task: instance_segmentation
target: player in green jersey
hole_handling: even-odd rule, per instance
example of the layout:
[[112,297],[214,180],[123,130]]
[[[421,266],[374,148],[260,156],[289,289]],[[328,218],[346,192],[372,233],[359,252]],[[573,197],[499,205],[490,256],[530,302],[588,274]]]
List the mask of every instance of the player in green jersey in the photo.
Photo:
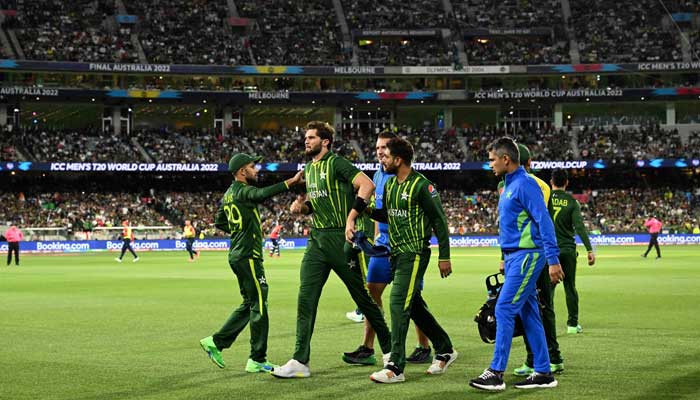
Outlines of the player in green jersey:
[[449,231],[439,195],[431,182],[411,167],[414,152],[410,143],[403,138],[393,138],[387,144],[387,150],[381,162],[387,174],[396,174],[385,183],[382,208],[371,212],[372,217],[379,222],[388,223],[392,270],[394,274],[390,298],[390,306],[392,329],[392,343],[391,354],[383,369],[370,375],[370,380],[381,383],[398,383],[404,381],[405,353],[405,342],[410,318],[422,330],[434,345],[436,355],[426,373],[431,374],[443,374],[459,355],[453,347],[448,335],[431,314],[418,288],[430,261],[430,239],[434,230],[438,239],[439,251],[438,268],[443,279],[451,274]]
[[549,205],[549,211],[554,223],[557,240],[561,252],[560,259],[565,275],[563,283],[565,292],[568,313],[567,326],[567,333],[572,334],[581,333],[582,329],[578,322],[578,307],[579,299],[575,283],[577,259],[578,254],[576,250],[575,233],[579,235],[587,251],[588,266],[593,266],[595,262],[595,256],[586,230],[584,226],[578,201],[565,191],[568,184],[568,175],[565,169],[555,169],[550,177],[553,190]]
[[[272,371],[272,375],[281,378],[305,378],[311,376],[308,364],[310,357],[310,344],[320,295],[331,271],[335,272],[343,282],[358,307],[376,331],[383,354],[391,351],[391,336],[381,311],[367,291],[356,252],[346,252],[345,232],[354,232],[356,226],[355,217],[365,210],[375,187],[370,178],[356,168],[352,163],[330,151],[335,131],[328,123],[315,121],[307,124],[305,135],[305,154],[312,159],[305,167],[306,196],[298,198],[291,206],[292,213],[313,214],[313,224],[301,266],[297,313],[296,343],[294,357],[284,365]],[[355,256],[346,259],[346,254]]]
[[262,158],[240,153],[233,156],[229,163],[229,170],[233,173],[234,181],[224,195],[215,219],[216,227],[230,234],[229,264],[237,278],[243,302],[231,315],[218,332],[200,341],[201,346],[215,365],[221,368],[226,367],[220,351],[230,347],[244,328],[250,323],[251,351],[245,370],[249,372],[269,372],[274,366],[267,361],[268,316],[267,305],[268,286],[263,265],[263,257],[262,244],[264,239],[257,204],[298,184],[303,184],[303,175],[301,171],[288,180],[263,188],[257,188],[250,185],[256,182],[258,171],[255,166]]

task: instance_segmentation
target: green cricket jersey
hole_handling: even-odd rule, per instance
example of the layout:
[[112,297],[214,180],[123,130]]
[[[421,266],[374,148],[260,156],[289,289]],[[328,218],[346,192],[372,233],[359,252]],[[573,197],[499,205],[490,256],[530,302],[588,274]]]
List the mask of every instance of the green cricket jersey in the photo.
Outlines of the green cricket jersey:
[[289,188],[284,181],[264,188],[257,188],[238,181],[234,181],[224,195],[215,219],[215,226],[219,229],[229,233],[231,237],[231,243],[229,253],[229,258],[238,259],[250,258],[257,259],[262,259],[262,246],[264,238],[262,231],[260,217],[257,207],[258,204],[273,196],[285,191]]
[[383,197],[383,207],[389,227],[389,238],[392,255],[396,255],[409,252],[419,253],[428,246],[433,230],[438,238],[439,252],[439,260],[450,260],[449,232],[440,197],[432,183],[420,173],[412,170],[404,182],[399,183],[396,176],[389,178],[385,185]]
[[565,250],[575,251],[576,247],[574,232],[579,235],[587,251],[592,251],[592,247],[582,219],[579,202],[568,193],[562,190],[552,190],[551,197],[548,207],[554,223],[558,245],[562,251]]
[[319,229],[340,228],[345,228],[347,218],[355,200],[355,191],[353,185],[353,181],[360,172],[355,166],[346,159],[328,151],[320,160],[306,164],[305,173],[307,196],[313,207],[313,228]]

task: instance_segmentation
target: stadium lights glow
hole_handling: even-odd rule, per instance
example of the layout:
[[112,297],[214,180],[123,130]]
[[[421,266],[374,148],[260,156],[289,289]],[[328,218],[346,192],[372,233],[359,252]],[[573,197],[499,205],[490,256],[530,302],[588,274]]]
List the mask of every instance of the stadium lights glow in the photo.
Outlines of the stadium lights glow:
[[162,80],[163,78],[163,76],[159,76],[159,80]]
[[599,81],[600,81],[600,75],[596,75],[596,80]]
[[13,111],[16,113],[21,111],[17,108],[14,108]]
[[371,101],[367,100],[367,104],[371,104]]
[[641,99],[642,101],[645,100],[645,97],[642,96]]
[[94,102],[95,102],[95,98],[91,98],[91,101]]
[[205,113],[209,112],[207,111],[209,110],[205,108],[203,111]]
[[423,104],[424,104],[424,101],[422,99],[420,103]]
[[152,103],[152,99],[149,99],[148,102],[151,103]]
[[562,79],[566,79],[566,76],[564,75],[561,76]]
[[482,44],[486,44],[490,41],[489,40],[484,38],[480,38],[476,40],[478,43]]
[[36,99],[37,101],[40,100],[40,97],[37,96]]
[[208,102],[205,100],[203,100],[203,104],[206,104]]
[[260,100],[257,102],[260,104],[262,104],[262,101]]
[[314,100],[312,100],[312,104],[315,104],[317,102]]
[[479,101],[477,98],[476,103],[480,103],[480,99]]
[[586,98],[586,102],[589,102],[590,100],[590,98]]

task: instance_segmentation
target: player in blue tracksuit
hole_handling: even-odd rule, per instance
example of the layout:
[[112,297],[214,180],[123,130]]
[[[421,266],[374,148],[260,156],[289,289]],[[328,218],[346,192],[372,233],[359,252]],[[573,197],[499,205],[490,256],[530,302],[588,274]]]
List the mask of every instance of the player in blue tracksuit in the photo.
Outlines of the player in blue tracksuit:
[[483,390],[504,390],[503,372],[506,368],[511,346],[515,315],[520,316],[534,355],[534,372],[523,381],[515,384],[515,388],[546,388],[558,386],[551,372],[548,350],[537,301],[536,282],[546,262],[549,266],[549,273],[553,284],[563,280],[563,273],[558,259],[559,253],[553,224],[544,201],[542,191],[535,180],[519,165],[519,151],[516,143],[511,138],[500,138],[488,147],[490,164],[496,176],[505,176],[505,187],[499,198],[499,238],[505,261],[505,280],[500,292],[495,311],[497,325],[496,340],[492,364],[477,378],[470,380],[470,385]]

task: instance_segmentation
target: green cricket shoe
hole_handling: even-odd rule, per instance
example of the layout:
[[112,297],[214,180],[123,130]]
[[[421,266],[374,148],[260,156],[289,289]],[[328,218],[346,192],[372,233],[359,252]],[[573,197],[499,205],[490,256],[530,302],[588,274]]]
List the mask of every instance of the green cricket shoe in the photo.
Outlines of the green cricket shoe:
[[514,369],[513,374],[516,376],[528,376],[535,372],[533,368],[524,363],[521,367]]
[[[532,368],[528,366],[525,362],[521,367],[514,369],[513,374],[516,376],[528,376],[536,371]],[[551,373],[559,374],[564,371],[564,363],[559,363],[557,364],[550,364],[550,369]]]
[[559,374],[563,372],[564,370],[564,365],[563,363],[560,363],[556,364],[550,364],[550,369],[551,373],[555,374]]
[[578,325],[574,327],[572,326],[567,326],[567,334],[575,334],[582,333],[582,327],[579,325]]
[[271,363],[267,361],[263,362],[257,362],[251,359],[248,359],[245,369],[246,372],[251,373],[267,372],[268,373],[279,367],[279,366]]
[[200,341],[200,345],[205,352],[206,352],[213,363],[220,368],[225,368],[225,363],[222,357],[221,351],[217,348],[213,340],[212,335],[201,340]]

